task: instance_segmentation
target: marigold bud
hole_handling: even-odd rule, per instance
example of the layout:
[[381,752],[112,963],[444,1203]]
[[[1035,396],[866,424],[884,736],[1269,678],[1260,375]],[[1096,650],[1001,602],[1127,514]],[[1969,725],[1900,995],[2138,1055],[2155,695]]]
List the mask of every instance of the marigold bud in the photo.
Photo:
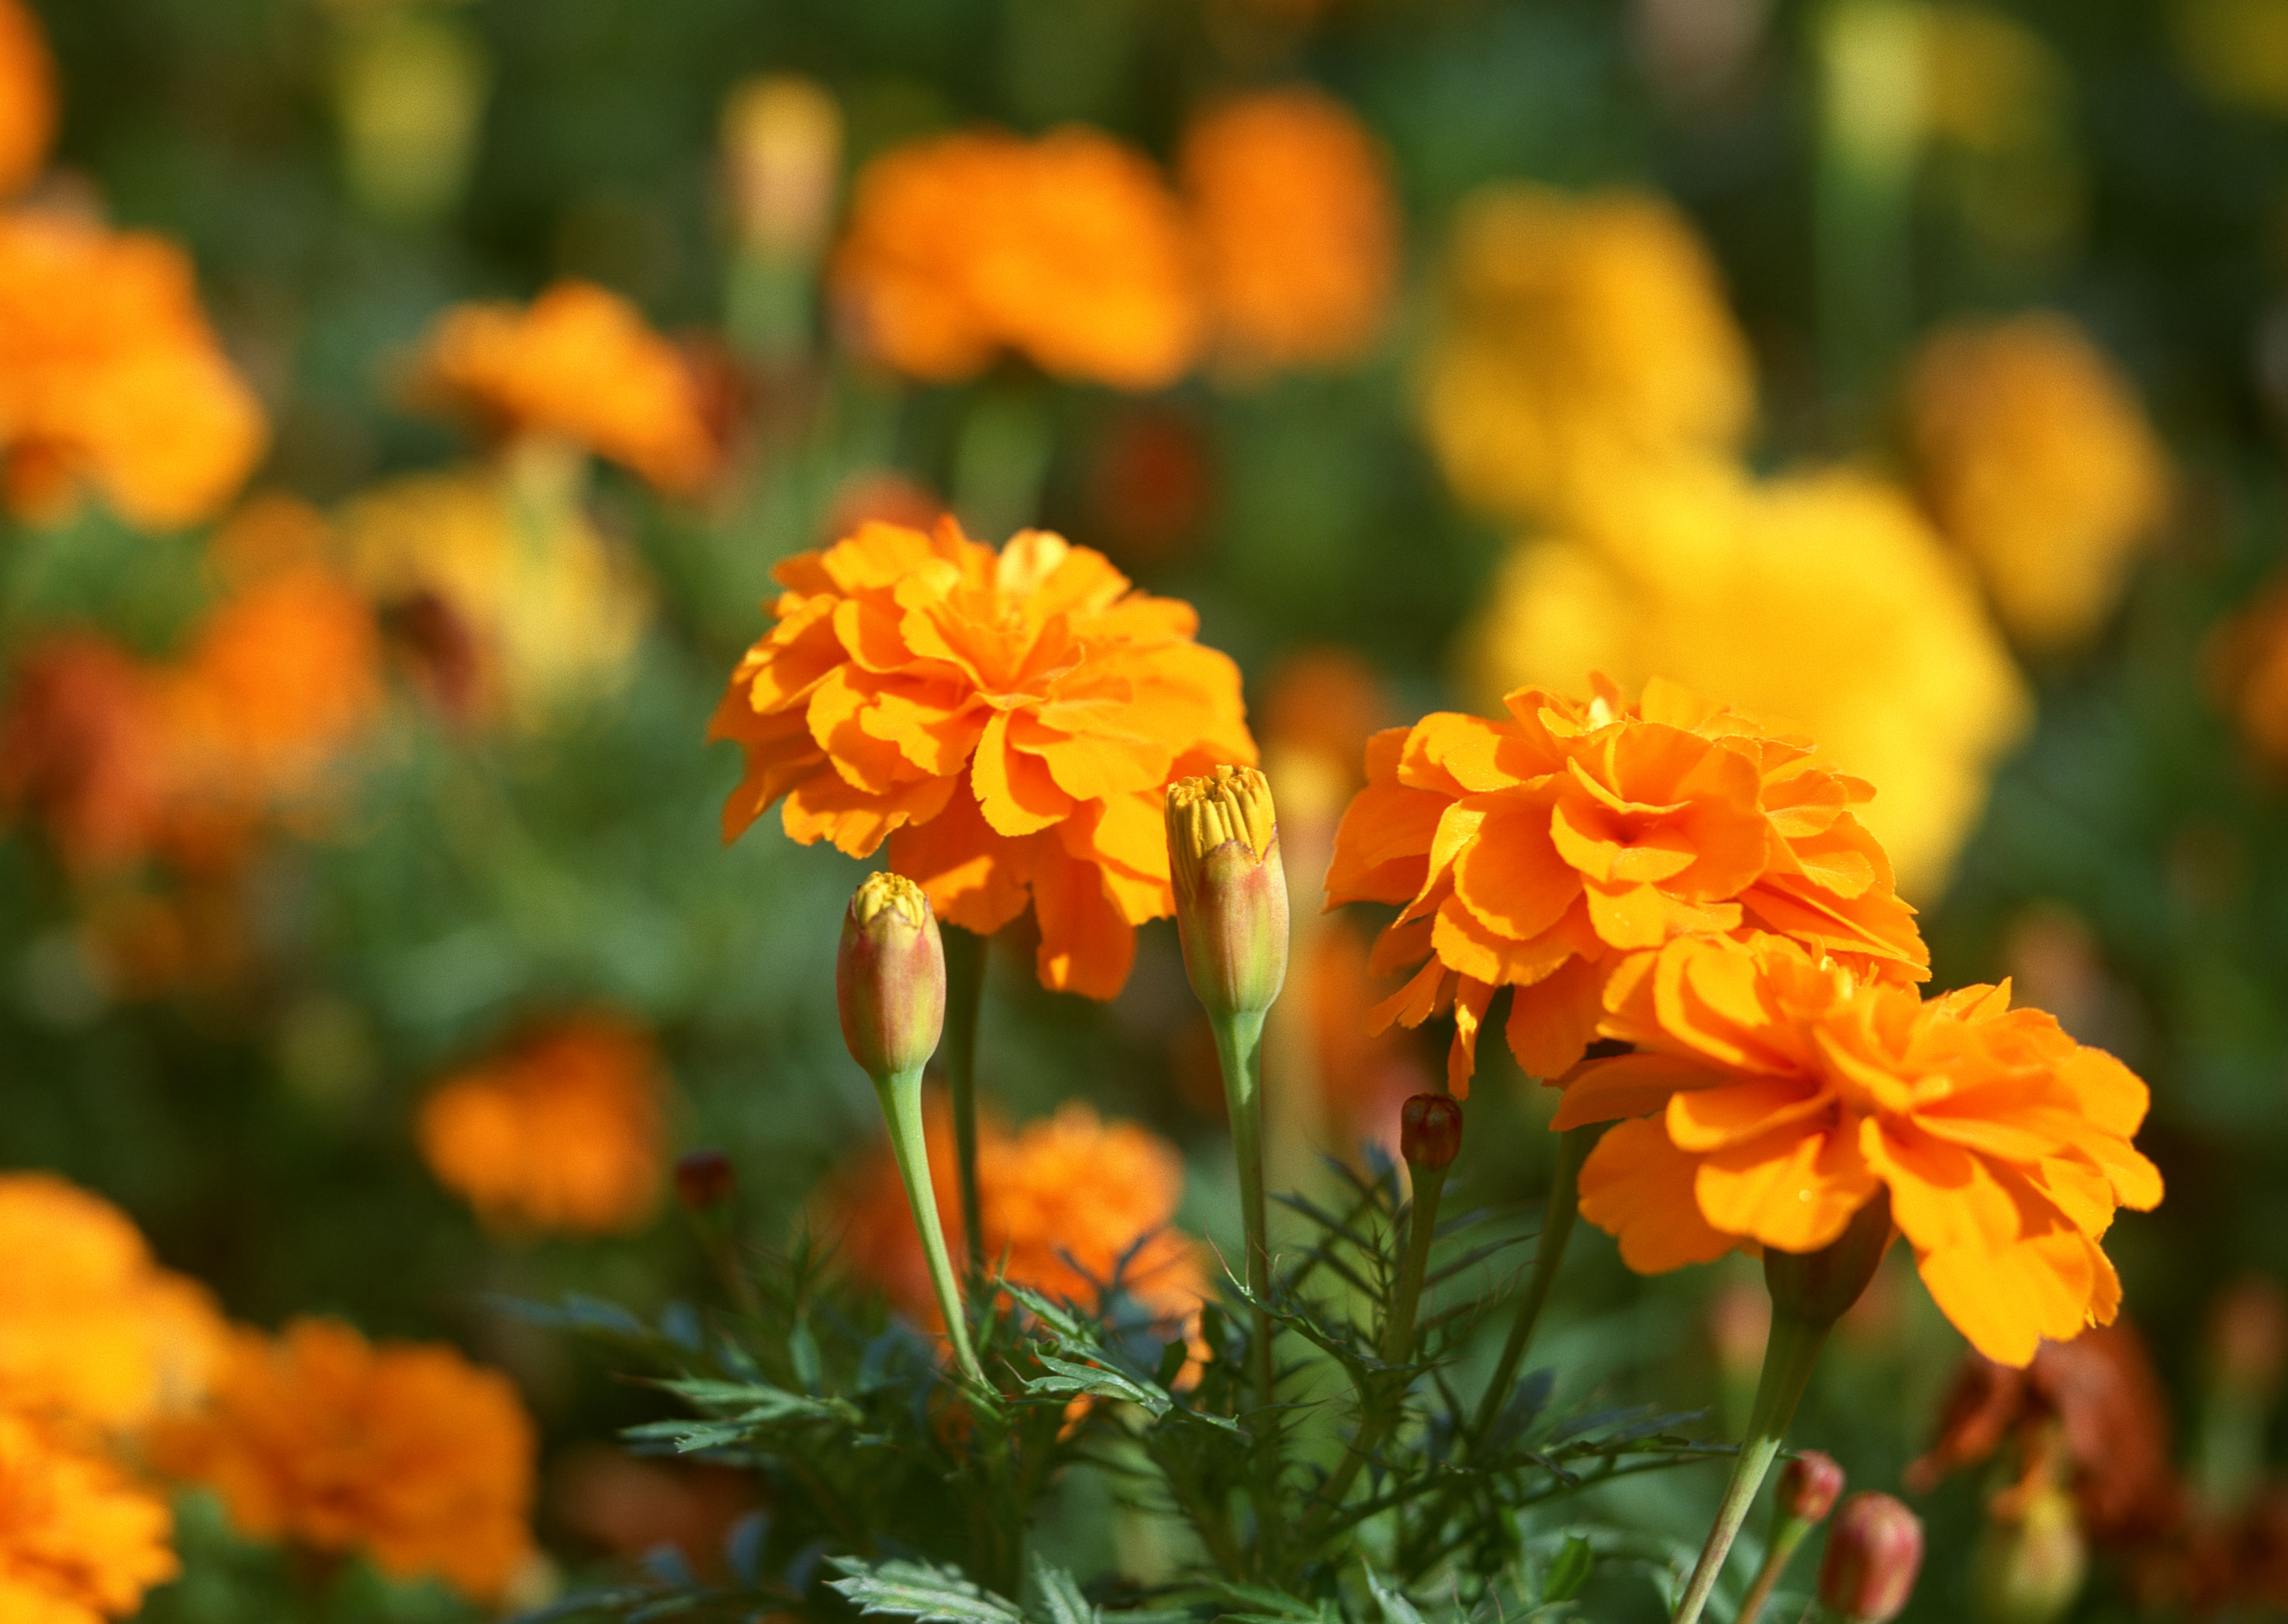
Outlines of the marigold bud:
[[1781,1516],[1807,1524],[1816,1524],[1830,1513],[1840,1495],[1846,1480],[1842,1468],[1831,1456],[1818,1451],[1807,1451],[1785,1462],[1776,1486],[1776,1504]]
[[1450,1167],[1458,1153],[1463,1127],[1463,1112],[1459,1102],[1449,1094],[1426,1093],[1411,1096],[1402,1105],[1401,1113],[1401,1146],[1403,1158],[1415,1168],[1435,1170]]
[[831,226],[843,142],[843,121],[838,105],[822,86],[795,75],[773,75],[745,82],[734,91],[723,117],[723,144],[735,220],[747,250],[769,257],[808,261],[817,255]]
[[1923,1554],[1923,1529],[1919,1518],[1899,1500],[1881,1493],[1862,1492],[1844,1501],[1831,1525],[1818,1583],[1821,1603],[1848,1624],[1887,1624],[1903,1611],[1912,1595]]
[[1766,1279],[1775,1314],[1805,1325],[1829,1326],[1859,1300],[1895,1237],[1887,1190],[1879,1187],[1874,1196],[1853,1216],[1841,1236],[1816,1252],[1797,1254],[1767,1247],[1764,1260]]
[[1279,994],[1286,972],[1290,931],[1289,905],[1268,781],[1252,767],[1218,766],[1212,774],[1180,780],[1167,792],[1166,820],[1176,915],[1187,971],[1195,992],[1212,1015],[1259,1014],[1268,1010]]
[[853,1058],[875,1080],[918,1071],[938,1047],[946,1003],[946,976],[941,933],[926,894],[912,880],[890,872],[870,874],[854,894],[846,915],[837,966],[838,1002],[844,1036]]
[[674,1181],[679,1197],[685,1207],[695,1212],[704,1212],[724,1204],[736,1192],[736,1172],[728,1156],[719,1149],[698,1149],[684,1153],[674,1165]]

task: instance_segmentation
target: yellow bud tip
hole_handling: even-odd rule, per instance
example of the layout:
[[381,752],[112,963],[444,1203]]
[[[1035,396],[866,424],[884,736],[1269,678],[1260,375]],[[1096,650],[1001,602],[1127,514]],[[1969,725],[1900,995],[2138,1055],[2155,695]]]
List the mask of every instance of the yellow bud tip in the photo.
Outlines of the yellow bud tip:
[[1276,839],[1276,820],[1268,781],[1261,772],[1250,766],[1219,765],[1209,774],[1180,780],[1168,789],[1167,819],[1171,855],[1180,872],[1187,871],[1220,847],[1236,842],[1259,863]]
[[861,929],[870,927],[886,909],[894,911],[901,923],[918,930],[931,918],[931,909],[926,895],[918,883],[905,875],[880,870],[867,876],[854,894],[850,906],[851,917]]

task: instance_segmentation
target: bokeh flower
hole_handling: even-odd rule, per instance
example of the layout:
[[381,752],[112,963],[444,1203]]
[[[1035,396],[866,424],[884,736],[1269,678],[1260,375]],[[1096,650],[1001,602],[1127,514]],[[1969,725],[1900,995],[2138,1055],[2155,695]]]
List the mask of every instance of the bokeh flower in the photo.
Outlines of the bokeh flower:
[[957,381],[982,371],[1004,351],[1015,352],[1056,376],[1146,391],[1173,383],[1196,360],[1204,330],[1193,242],[1180,206],[1149,159],[1106,136],[1075,126],[1031,140],[989,130],[948,135],[897,147],[870,162],[858,176],[847,231],[833,258],[830,284],[844,326],[857,347],[898,370],[931,382]]
[[2044,1337],[2061,1342],[2116,1317],[2120,1284],[2100,1243],[2118,1206],[2149,1210],[2162,1197],[2160,1175],[2130,1143],[2148,1108],[2146,1086],[2110,1055],[2078,1045],[2042,1011],[2010,1009],[2007,986],[1972,986],[1925,1002],[1913,988],[1869,979],[1791,939],[1759,934],[1746,941],[1688,937],[1632,959],[1609,985],[1607,1031],[1640,1052],[1587,1064],[1568,1084],[1553,1127],[1613,1121],[1580,1173],[1581,1215],[1618,1237],[1624,1261],[1644,1273],[1712,1260],[1744,1243],[1807,1254],[1828,1245],[1880,1190],[1936,1303],[1979,1351],[2000,1364],[2025,1367]]
[[1179,169],[1200,245],[1208,305],[1222,360],[1241,376],[1350,362],[1367,353],[1382,330],[1399,270],[1401,226],[1386,153],[1373,134],[1342,104],[1314,89],[1292,87],[1247,95],[1222,103],[1192,123],[1184,137]]
[[46,518],[66,509],[82,487],[93,487],[131,524],[164,530],[211,518],[244,480],[264,451],[267,432],[260,406],[220,350],[200,306],[190,262],[178,247],[151,235],[111,233],[97,224],[60,214],[24,210],[0,215],[0,445],[8,505],[20,516]]
[[663,491],[687,495],[704,483],[718,457],[694,374],[673,346],[655,333],[627,300],[590,283],[569,279],[551,286],[524,308],[504,302],[458,305],[441,317],[426,338],[411,388],[414,400],[470,417],[496,436],[532,434],[558,437],[625,465]]
[[1761,481],[1713,461],[1676,464],[1607,487],[1561,533],[1521,545],[1505,566],[1461,654],[1468,687],[1485,701],[1523,684],[1569,687],[1585,669],[1603,669],[1629,685],[1662,675],[1802,728],[1839,766],[1882,788],[1860,817],[1892,857],[1902,891],[1917,899],[1934,899],[1984,806],[1990,770],[2030,726],[2032,705],[2024,684],[1959,566],[1901,493],[1862,475],[1838,470]]
[[417,1133],[425,1160],[439,1181],[465,1199],[489,1225],[502,1229],[607,1232],[639,1227],[655,1209],[663,1183],[662,1070],[649,1037],[626,1022],[605,1014],[571,1016],[529,1032],[494,1056],[441,1081],[421,1105]]
[[1044,986],[1109,999],[1124,982],[1134,954],[1134,925],[1172,912],[1161,792],[1175,778],[1255,758],[1232,661],[1192,640],[1197,618],[1188,604],[1140,594],[1101,555],[1042,531],[1022,531],[998,552],[967,539],[949,519],[933,535],[878,523],[777,566],[776,628],[752,647],[734,673],[710,735],[742,745],[748,771],[725,807],[725,836],[734,838],[782,796],[786,834],[804,844],[824,839],[862,859],[889,841],[889,867],[922,883],[941,922],[989,934],[1033,907],[1042,931],[1037,965]]
[[131,1431],[198,1401],[223,1354],[226,1327],[211,1297],[199,1283],[158,1266],[135,1224],[109,1202],[50,1173],[18,1172],[0,1175],[0,1247],[11,1262],[0,1277],[0,1410],[63,1419],[108,1431]]
[[1620,192],[1575,199],[1539,186],[1511,184],[1481,192],[1463,204],[1452,232],[1442,323],[1427,359],[1423,404],[1430,440],[1450,483],[1469,503],[1529,519],[1561,511],[1577,496],[1674,456],[1728,454],[1741,445],[1754,418],[1754,383],[1747,347],[1726,305],[1715,266],[1689,226],[1671,205],[1648,195]]
[[146,857],[165,818],[172,781],[148,669],[131,652],[101,633],[57,630],[35,638],[19,653],[0,726],[0,804],[38,821],[69,868],[84,873],[131,866]]
[[1927,341],[1912,369],[1907,397],[1908,428],[1923,494],[1942,532],[1968,554],[2005,625],[2027,646],[2046,649],[2070,646],[2091,635],[2117,602],[2137,551],[2160,519],[2169,487],[2166,461],[2130,384],[2081,331],[2062,317],[2040,313],[1999,322],[1946,328]]
[[351,1327],[335,1320],[298,1319],[274,1340],[250,1328],[234,1331],[227,1361],[204,1413],[155,1428],[149,1443],[153,1462],[170,1476],[213,1489],[238,1529],[255,1539],[281,1539],[327,1554],[362,1553],[391,1576],[437,1575],[479,1602],[495,1602],[533,1550],[528,1525],[536,1435],[511,1382],[442,1344],[369,1343]]
[[138,1612],[146,1590],[176,1577],[180,1568],[171,1546],[172,1516],[163,1500],[131,1482],[107,1459],[20,1414],[0,1411],[0,1616],[30,1624],[91,1624]]
[[0,0],[0,197],[16,192],[36,175],[45,160],[54,131],[58,111],[53,64],[38,23],[21,0]]
[[1895,896],[1887,856],[1854,814],[1873,790],[1827,766],[1808,741],[1656,679],[1633,708],[1601,677],[1587,703],[1534,687],[1512,693],[1499,721],[1447,712],[1377,734],[1368,746],[1368,785],[1345,813],[1326,886],[1330,904],[1365,899],[1404,905],[1378,941],[1373,967],[1381,974],[1420,963],[1413,978],[1374,1011],[1370,1024],[1412,1026],[1451,1010],[1458,1025],[1449,1059],[1450,1086],[1466,1094],[1480,1027],[1498,991],[1513,988],[1506,1034],[1527,1073],[1554,1080],[1577,1059],[1605,1021],[1605,982],[1625,957],[1684,935],[1745,931],[1781,931],[1838,956],[1871,978],[1921,979],[1929,962],[1910,908]]

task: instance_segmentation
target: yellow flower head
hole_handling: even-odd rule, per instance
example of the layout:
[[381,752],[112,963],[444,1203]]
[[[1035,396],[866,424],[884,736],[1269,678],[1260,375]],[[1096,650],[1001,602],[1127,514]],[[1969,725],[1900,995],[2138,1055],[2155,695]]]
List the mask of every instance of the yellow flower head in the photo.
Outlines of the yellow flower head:
[[31,1624],[90,1624],[137,1612],[147,1588],[175,1578],[180,1567],[170,1546],[172,1519],[164,1501],[128,1481],[110,1461],[17,1414],[0,1412],[0,1617]]

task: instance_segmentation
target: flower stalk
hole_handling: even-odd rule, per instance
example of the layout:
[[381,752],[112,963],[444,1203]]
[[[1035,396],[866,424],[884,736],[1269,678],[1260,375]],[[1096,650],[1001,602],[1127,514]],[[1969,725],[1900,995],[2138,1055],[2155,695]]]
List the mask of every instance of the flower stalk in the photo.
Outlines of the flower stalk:
[[1832,1458],[1818,1452],[1805,1452],[1784,1467],[1776,1494],[1772,1529],[1762,1564],[1738,1612],[1735,1624],[1756,1624],[1776,1584],[1809,1532],[1829,1514],[1844,1485],[1844,1473]]
[[945,1026],[940,1053],[949,1091],[955,1137],[960,1209],[965,1242],[966,1265],[973,1282],[982,1281],[987,1268],[977,1173],[978,1136],[975,1077],[977,1039],[987,963],[988,938],[957,926],[947,925],[941,928],[947,982]]
[[1493,1374],[1468,1435],[1468,1448],[1473,1453],[1483,1447],[1505,1406],[1540,1317],[1547,1303],[1578,1214],[1578,1176],[1603,1129],[1601,1123],[1569,1129],[1561,1134],[1533,1268]]

